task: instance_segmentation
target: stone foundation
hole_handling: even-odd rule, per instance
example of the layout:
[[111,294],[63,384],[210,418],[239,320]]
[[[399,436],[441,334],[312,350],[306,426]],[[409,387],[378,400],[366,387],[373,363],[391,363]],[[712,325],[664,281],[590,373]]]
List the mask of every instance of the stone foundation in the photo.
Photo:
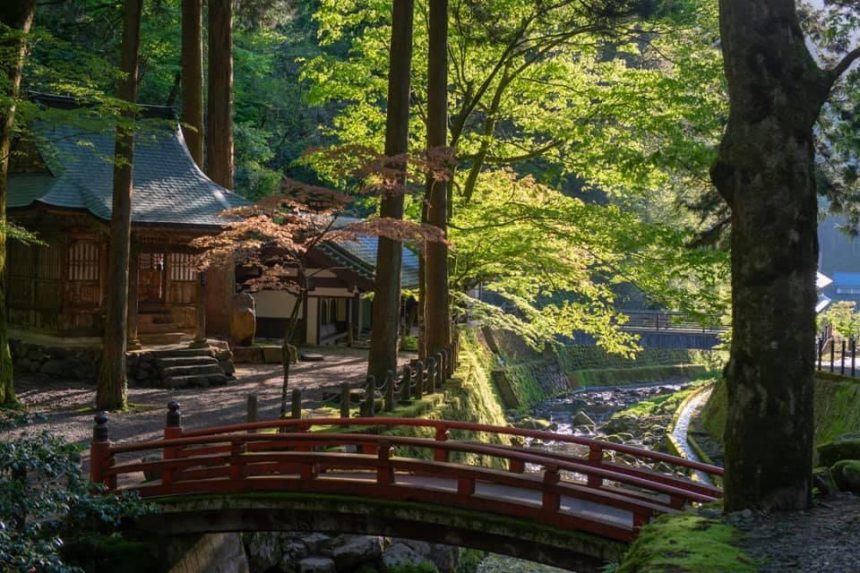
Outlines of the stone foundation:
[[28,374],[37,374],[47,377],[73,381],[95,382],[101,357],[101,350],[97,348],[74,348],[52,347],[23,342],[12,339],[10,343],[14,372],[19,375]]

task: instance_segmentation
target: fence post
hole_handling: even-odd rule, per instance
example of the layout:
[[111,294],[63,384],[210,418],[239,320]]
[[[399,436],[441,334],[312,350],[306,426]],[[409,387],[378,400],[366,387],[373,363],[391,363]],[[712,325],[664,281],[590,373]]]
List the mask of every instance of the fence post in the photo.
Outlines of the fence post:
[[395,380],[394,371],[388,370],[386,374],[385,387],[385,392],[384,409],[387,413],[393,411],[395,399]]
[[846,341],[844,338],[841,342],[840,365],[840,374],[844,376],[845,370],[845,365],[846,345]]
[[297,388],[292,389],[291,404],[291,419],[301,419],[302,415],[302,403],[301,390]]
[[439,391],[443,389],[446,381],[445,370],[443,355],[440,351],[437,355],[437,364],[436,379],[435,383],[431,383],[431,388],[432,386],[434,392],[438,389]]
[[[404,366],[403,375],[401,380],[400,397],[400,401],[405,402],[409,402],[412,397],[412,370],[408,365]],[[420,391],[417,397],[417,399],[420,399]]]
[[105,475],[105,470],[110,464],[110,449],[111,443],[109,439],[108,422],[108,417],[106,412],[100,412],[94,416],[93,435],[91,444],[90,457],[90,480],[94,483],[100,483],[110,488],[110,481]]
[[437,366],[437,361],[435,356],[428,356],[427,359],[427,378],[428,392],[432,393],[436,393],[435,380],[435,373]]
[[346,419],[350,418],[350,390],[349,385],[346,381],[341,384],[340,409],[340,416],[342,419]]
[[414,360],[413,365],[415,372],[415,377],[414,375],[416,385],[422,390],[426,390],[426,385],[424,384],[425,370],[424,363],[420,360]]
[[830,353],[830,372],[832,373],[834,372],[835,350],[835,340],[831,338]]
[[372,375],[368,375],[366,379],[366,389],[364,405],[362,415],[369,417],[375,417],[375,408],[376,388],[375,377]]
[[856,348],[856,339],[851,339],[851,376],[854,377],[855,375],[855,370]]
[[[252,393],[247,395],[247,408],[246,421],[249,423],[258,422],[258,399],[257,395]],[[256,429],[250,429],[248,433],[256,433]]]
[[[437,353],[438,361],[439,359],[438,366],[439,364],[438,371],[439,379],[442,380],[446,379],[448,370],[447,358],[443,348]],[[435,385],[430,385],[435,393]]]
[[824,337],[822,336],[818,338],[818,370],[820,373],[821,369],[821,355],[824,354]]
[[391,485],[394,480],[393,469],[390,462],[391,444],[386,441],[381,441],[378,446],[377,485]]

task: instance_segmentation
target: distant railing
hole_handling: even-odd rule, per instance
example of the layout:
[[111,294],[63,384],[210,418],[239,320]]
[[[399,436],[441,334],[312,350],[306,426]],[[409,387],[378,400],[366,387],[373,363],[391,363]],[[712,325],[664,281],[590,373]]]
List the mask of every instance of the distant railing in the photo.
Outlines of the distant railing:
[[852,377],[856,376],[857,370],[857,363],[856,340],[852,339],[828,337],[822,336],[818,338],[816,346],[816,371],[826,371]]
[[676,331],[709,333],[722,332],[727,330],[716,317],[711,317],[704,323],[693,318],[686,314],[678,312],[642,310],[622,310],[618,311],[627,317],[627,322],[620,326],[625,329],[655,331]]

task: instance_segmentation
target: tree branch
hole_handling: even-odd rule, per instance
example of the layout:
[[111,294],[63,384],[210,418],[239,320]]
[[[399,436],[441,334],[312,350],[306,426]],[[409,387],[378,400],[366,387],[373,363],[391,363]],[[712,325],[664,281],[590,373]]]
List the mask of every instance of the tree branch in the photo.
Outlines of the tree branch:
[[834,67],[827,72],[830,77],[830,85],[836,82],[842,74],[846,72],[851,65],[860,58],[860,46],[858,46],[843,57],[841,61]]

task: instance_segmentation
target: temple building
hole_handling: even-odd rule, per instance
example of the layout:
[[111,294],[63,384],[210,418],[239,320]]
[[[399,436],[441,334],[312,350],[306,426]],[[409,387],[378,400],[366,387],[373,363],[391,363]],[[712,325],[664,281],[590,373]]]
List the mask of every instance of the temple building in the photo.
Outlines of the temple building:
[[[10,164],[8,211],[11,221],[35,233],[42,244],[29,245],[13,240],[8,244],[8,311],[12,338],[51,346],[99,345],[102,337],[107,293],[109,230],[112,209],[114,130],[43,124],[31,127],[34,137],[18,144]],[[135,139],[129,291],[129,336],[131,343],[170,344],[192,337],[204,315],[207,335],[226,336],[229,330],[229,302],[235,288],[232,269],[207,271],[205,278],[200,278],[189,242],[196,237],[217,232],[226,222],[222,211],[246,204],[244,199],[211,181],[196,165],[188,150],[172,108],[144,106]],[[40,95],[36,101],[48,107],[74,107],[72,99]]]

